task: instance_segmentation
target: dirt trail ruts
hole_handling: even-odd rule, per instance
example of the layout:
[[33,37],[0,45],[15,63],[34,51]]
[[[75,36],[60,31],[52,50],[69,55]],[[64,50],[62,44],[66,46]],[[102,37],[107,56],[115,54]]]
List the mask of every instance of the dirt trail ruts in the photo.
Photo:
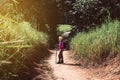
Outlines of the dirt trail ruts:
[[86,72],[82,69],[81,69],[79,64],[76,64],[74,60],[73,61],[71,57],[70,59],[70,55],[69,51],[64,51],[63,55],[64,57],[64,64],[56,64],[55,61],[55,51],[53,50],[49,50],[53,53],[48,61],[52,68],[53,68],[53,73],[54,71],[53,75],[54,74],[56,78],[55,80],[93,80],[91,79],[90,79],[88,75],[86,75]]

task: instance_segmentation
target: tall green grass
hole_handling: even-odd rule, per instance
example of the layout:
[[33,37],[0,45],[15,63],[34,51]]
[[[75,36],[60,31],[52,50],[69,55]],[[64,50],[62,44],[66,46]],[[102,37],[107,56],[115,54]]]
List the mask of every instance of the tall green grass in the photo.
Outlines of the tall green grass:
[[38,61],[48,54],[47,50],[47,42],[48,38],[46,34],[42,32],[38,32],[29,22],[23,21],[16,21],[13,19],[7,16],[4,16],[0,15],[0,47],[0,79],[3,80],[18,80],[19,75],[17,74],[21,73],[23,74],[25,70],[29,70],[30,66],[33,65],[34,62],[40,62]]
[[114,21],[107,21],[101,25],[101,28],[96,27],[98,28],[92,30],[87,33],[85,32],[81,32],[79,33],[72,39],[70,45],[71,43],[71,47],[73,47],[76,52],[77,58],[79,59],[83,59],[85,60],[86,58],[87,62],[93,61],[98,62],[102,62],[107,57],[111,54],[116,55],[114,54],[119,54],[120,52],[120,22],[116,20]]

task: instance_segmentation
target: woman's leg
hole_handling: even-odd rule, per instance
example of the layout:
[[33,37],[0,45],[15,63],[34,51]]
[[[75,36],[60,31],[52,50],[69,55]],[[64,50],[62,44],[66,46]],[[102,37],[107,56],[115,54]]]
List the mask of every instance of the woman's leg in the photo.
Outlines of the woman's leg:
[[58,63],[60,63],[61,59],[61,50],[58,55]]
[[61,50],[58,56],[59,56],[59,63],[63,63],[63,50]]
[[61,63],[63,63],[64,62],[63,57],[63,51],[62,49],[61,56]]

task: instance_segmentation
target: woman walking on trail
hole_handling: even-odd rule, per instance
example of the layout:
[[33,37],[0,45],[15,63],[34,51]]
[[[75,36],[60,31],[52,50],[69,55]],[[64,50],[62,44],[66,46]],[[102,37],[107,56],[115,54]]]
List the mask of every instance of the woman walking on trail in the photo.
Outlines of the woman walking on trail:
[[59,45],[58,46],[60,51],[58,55],[58,60],[59,58],[58,64],[63,63],[64,63],[63,56],[64,46],[63,37],[61,36],[59,36]]

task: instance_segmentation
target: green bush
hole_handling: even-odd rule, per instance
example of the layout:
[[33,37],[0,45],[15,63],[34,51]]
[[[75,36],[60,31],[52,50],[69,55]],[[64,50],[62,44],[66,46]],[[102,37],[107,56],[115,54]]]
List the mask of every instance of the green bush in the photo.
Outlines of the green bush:
[[104,23],[103,23],[101,28],[97,28],[88,32],[89,33],[83,32],[78,33],[73,39],[72,38],[70,45],[71,43],[71,47],[73,47],[76,52],[77,57],[80,59],[87,59],[89,61],[96,61],[100,62],[104,60],[110,53],[114,55],[117,54],[119,54],[120,52],[120,22],[116,20],[114,21],[107,21]]
[[38,62],[43,59],[47,54],[48,56],[47,46],[47,42],[48,38],[46,34],[42,32],[38,32],[29,22],[21,21],[20,22],[16,21],[13,19],[7,16],[8,17],[0,15],[1,20],[0,27],[0,79],[3,80],[18,80],[19,74],[22,73],[22,74],[32,66],[34,62]]

